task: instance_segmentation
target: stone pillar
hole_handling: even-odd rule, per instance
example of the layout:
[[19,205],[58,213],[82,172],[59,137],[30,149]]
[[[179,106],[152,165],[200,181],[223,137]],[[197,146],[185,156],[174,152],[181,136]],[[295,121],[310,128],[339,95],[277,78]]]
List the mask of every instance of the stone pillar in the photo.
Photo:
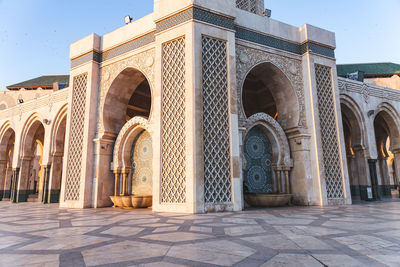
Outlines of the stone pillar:
[[32,158],[30,157],[23,157],[25,158],[21,158],[21,166],[19,170],[19,174],[17,179],[16,180],[16,202],[26,202],[30,193],[31,193],[29,186],[29,180],[31,168],[31,162]]
[[366,151],[363,147],[359,146],[354,146],[356,147],[353,147],[354,154],[355,168],[354,173],[356,173],[360,192],[360,198],[363,200],[367,200],[367,187],[371,185],[371,181],[370,177],[369,168],[367,165],[367,160],[365,156]]
[[13,168],[12,172],[10,196],[10,201],[14,203],[18,202],[18,188],[19,178],[20,168]]
[[9,162],[7,166],[5,176],[4,187],[3,200],[7,199],[8,200],[10,199],[11,189],[11,185],[12,177],[13,173],[11,165],[11,162]]
[[43,187],[42,191],[41,202],[44,204],[51,203],[49,202],[50,196],[49,188],[50,179],[50,175],[51,165],[43,165]]
[[60,202],[60,207],[73,208],[86,208],[95,206],[94,195],[97,179],[95,176],[96,164],[94,145],[93,141],[96,135],[97,123],[98,113],[97,115],[98,96],[100,76],[99,73],[99,55],[101,39],[98,35],[93,34],[83,39],[72,44],[70,50],[71,65],[70,76],[70,92],[68,100],[69,105],[67,118],[66,131],[65,157],[63,169],[63,175]]
[[397,183],[394,185],[398,186],[400,182],[400,150],[396,150],[392,153],[394,153],[394,162],[393,160],[394,168],[394,176],[396,177],[395,182]]
[[379,200],[380,198],[380,196],[378,188],[377,169],[377,159],[369,159],[368,161],[370,174],[371,178],[371,185],[372,187],[373,197],[375,200]]
[[97,208],[110,206],[112,202],[111,202],[109,197],[113,195],[113,173],[114,172],[110,171],[112,162],[112,155],[114,143],[114,139],[116,138],[115,134],[107,133],[103,133],[101,137],[94,140],[95,148],[95,156],[96,166],[94,171],[96,179],[96,183],[93,187],[93,207]]
[[121,171],[119,170],[114,170],[114,196],[118,196],[119,195],[120,177]]
[[[156,124],[154,137],[155,141],[161,140],[161,144],[154,143],[154,178],[153,210],[198,213],[210,211],[239,210],[243,209],[241,171],[239,156],[239,142],[236,87],[234,16],[236,12],[235,2],[231,0],[208,1],[194,0],[173,1],[165,0],[156,0],[154,10],[154,17],[157,29],[156,40],[155,80],[156,87],[153,105],[153,114],[160,119]],[[170,21],[174,21],[175,26],[171,27]],[[190,20],[181,19],[189,15]],[[215,18],[206,22],[206,18]]]
[[0,201],[2,200],[4,193],[6,189],[5,188],[5,184],[7,172],[7,160],[0,160]]
[[52,158],[52,162],[51,166],[48,166],[48,185],[46,190],[47,198],[45,203],[58,203],[60,198],[60,193],[62,176],[63,166],[63,154],[61,153],[56,153],[58,154],[54,154]]

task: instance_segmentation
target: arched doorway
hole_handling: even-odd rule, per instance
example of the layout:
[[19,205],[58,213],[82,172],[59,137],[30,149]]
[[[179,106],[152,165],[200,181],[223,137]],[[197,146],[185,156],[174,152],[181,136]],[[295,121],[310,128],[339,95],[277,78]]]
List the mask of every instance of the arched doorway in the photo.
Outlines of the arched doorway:
[[392,189],[396,188],[396,184],[392,184],[395,182],[392,178],[391,180],[390,174],[389,165],[391,161],[394,161],[399,160],[399,152],[400,144],[398,143],[399,139],[399,130],[395,119],[390,113],[390,111],[382,110],[375,116],[374,123],[375,138],[376,142],[378,158],[377,159],[376,171],[377,175],[377,192],[379,197],[391,197],[392,193]]
[[148,129],[148,124],[147,120],[141,117],[134,117],[126,123],[119,133],[115,144],[113,157],[115,180],[113,201],[115,206],[124,208],[139,207],[152,207],[153,183],[152,159],[153,157],[152,138]]
[[242,136],[243,141],[242,158],[244,162],[243,175],[244,179],[243,186],[245,205],[256,206],[276,206],[288,204],[291,198],[291,186],[290,171],[293,166],[291,158],[289,144],[284,130],[294,129],[299,126],[300,111],[297,97],[291,83],[285,74],[276,66],[268,61],[257,65],[250,70],[243,83],[242,98],[243,111],[247,119],[245,125],[245,132]]
[[368,169],[365,147],[364,133],[361,115],[357,111],[357,109],[354,104],[342,98],[341,108],[342,116],[342,122],[345,141],[348,171],[352,199],[357,200],[368,200],[368,195],[367,188],[372,185]]
[[[124,200],[127,206],[131,208],[136,196],[146,196],[144,201],[151,206],[152,184],[152,149],[150,132],[148,130],[147,123],[150,117],[152,100],[150,84],[144,74],[135,68],[127,68],[118,75],[112,83],[107,93],[104,104],[103,115],[103,121],[104,131],[112,136],[118,136],[114,145],[114,195],[113,200]],[[119,203],[114,202],[115,206],[121,206],[123,202]]]
[[117,135],[126,122],[134,117],[139,116],[148,119],[151,111],[151,90],[149,82],[143,73],[134,68],[127,68],[117,76],[111,85],[108,91],[104,102],[103,117],[104,131]]
[[51,166],[46,166],[45,195],[43,201],[45,203],[58,203],[60,200],[61,185],[62,181],[63,165],[64,154],[65,140],[66,129],[67,111],[67,107],[64,107],[59,113],[54,122],[51,146]]
[[45,135],[45,129],[42,123],[38,119],[34,119],[29,121],[23,133],[21,142],[20,165],[20,171],[17,183],[14,189],[16,198],[13,201],[19,202],[32,201],[30,202],[42,201],[44,189],[44,169],[42,165],[44,137]]
[[296,94],[289,80],[283,72],[277,67],[271,63],[265,62],[258,65],[251,69],[246,78],[243,85],[242,96],[243,110],[247,118],[248,118],[257,113],[264,113],[277,120],[283,129],[296,128],[299,124],[300,110]]
[[9,200],[11,191],[11,183],[13,171],[12,166],[14,152],[15,136],[15,132],[11,127],[7,127],[2,136],[0,143],[0,176],[1,174],[0,181],[0,200]]

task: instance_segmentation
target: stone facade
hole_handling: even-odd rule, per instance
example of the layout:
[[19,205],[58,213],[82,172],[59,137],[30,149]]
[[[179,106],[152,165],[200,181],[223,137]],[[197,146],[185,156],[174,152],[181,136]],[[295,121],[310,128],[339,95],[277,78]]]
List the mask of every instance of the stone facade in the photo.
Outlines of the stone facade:
[[[336,46],[334,33],[308,25],[297,28],[263,16],[263,1],[243,0],[156,0],[153,13],[104,36],[91,35],[71,45],[70,87],[7,109],[0,111],[0,198],[18,202],[26,201],[33,192],[29,182],[32,178],[32,165],[38,163],[31,146],[38,140],[43,142],[39,198],[43,203],[60,202],[61,207],[80,208],[112,206],[111,195],[116,206],[130,206],[138,194],[152,197],[152,206],[155,211],[198,213],[214,211],[238,211],[263,199],[270,205],[285,198],[298,205],[328,205],[351,204],[352,197],[366,199],[369,186],[377,198],[388,195],[400,174],[400,147],[397,143],[400,139],[400,95],[398,91],[337,78],[334,50]],[[355,121],[359,127],[353,127]]]

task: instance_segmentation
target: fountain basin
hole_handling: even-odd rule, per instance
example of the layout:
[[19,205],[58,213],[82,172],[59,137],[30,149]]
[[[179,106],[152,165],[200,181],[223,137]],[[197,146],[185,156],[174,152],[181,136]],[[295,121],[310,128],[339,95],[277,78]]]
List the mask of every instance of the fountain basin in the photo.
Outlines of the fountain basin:
[[256,194],[246,193],[244,196],[245,200],[250,206],[255,207],[275,207],[286,206],[290,204],[291,199],[292,195],[290,194]]

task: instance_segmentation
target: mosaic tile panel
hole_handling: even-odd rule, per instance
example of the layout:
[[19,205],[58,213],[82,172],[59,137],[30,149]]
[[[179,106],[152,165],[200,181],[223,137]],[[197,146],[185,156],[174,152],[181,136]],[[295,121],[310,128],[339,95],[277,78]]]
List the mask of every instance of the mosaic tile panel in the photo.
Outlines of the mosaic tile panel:
[[315,65],[315,70],[317,86],[318,106],[320,123],[322,146],[322,151],[324,164],[327,195],[328,199],[343,199],[344,195],[343,188],[343,180],[341,168],[341,161],[340,159],[337,130],[334,101],[334,93],[332,85],[331,68],[319,65]]
[[65,200],[68,201],[77,201],[80,197],[80,180],[81,176],[83,148],[84,132],[85,119],[86,99],[87,84],[88,74],[87,73],[74,77],[73,82],[70,125],[69,141],[68,150],[67,173],[66,177]]
[[202,41],[202,55],[203,99],[203,133],[204,157],[205,202],[213,204],[226,203],[231,202],[232,195],[231,190],[230,144],[229,131],[230,127],[229,122],[229,111],[227,75],[227,48],[226,41],[216,39],[203,36]]
[[153,170],[152,165],[153,152],[152,147],[152,140],[150,135],[146,130],[138,136],[133,145],[131,150],[132,184],[132,191],[131,191],[133,195],[152,195],[152,174]]
[[256,127],[251,129],[247,135],[244,144],[244,149],[246,162],[246,166],[244,172],[245,179],[244,184],[245,188],[244,189],[245,193],[273,193],[272,165],[272,147],[270,142],[263,132]]
[[185,115],[186,111],[185,72],[185,37],[182,37],[163,44],[162,49],[162,125],[161,136],[162,140],[161,157],[161,203],[186,203],[186,120]]

